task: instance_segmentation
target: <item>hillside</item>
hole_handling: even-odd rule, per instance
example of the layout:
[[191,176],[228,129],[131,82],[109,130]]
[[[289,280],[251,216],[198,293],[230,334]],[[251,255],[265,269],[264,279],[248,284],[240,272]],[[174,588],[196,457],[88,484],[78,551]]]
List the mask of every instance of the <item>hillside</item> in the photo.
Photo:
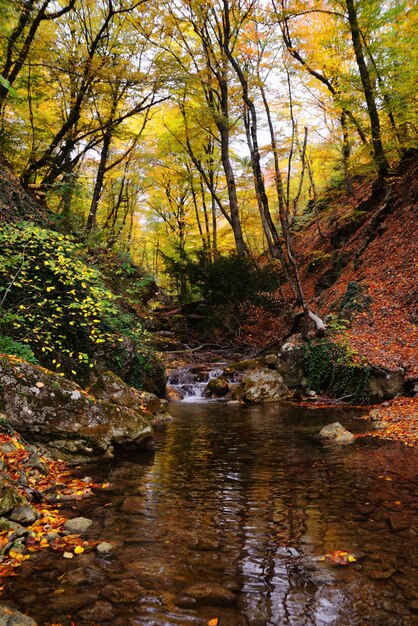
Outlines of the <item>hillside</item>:
[[355,191],[356,199],[348,203],[344,197],[329,197],[329,205],[320,218],[322,239],[314,222],[298,236],[298,248],[303,251],[304,286],[313,306],[322,313],[335,313],[352,320],[347,330],[352,348],[376,365],[392,370],[403,367],[408,379],[416,379],[418,375],[418,290],[417,279],[418,241],[417,237],[418,213],[417,152],[412,152],[401,162],[398,175],[393,177],[385,191],[373,194],[369,184],[357,184]]
[[[359,179],[354,182],[354,198],[348,199],[343,190],[330,189],[318,202],[319,234],[317,220],[312,210],[301,218],[299,229],[294,235],[305,296],[311,308],[333,325],[339,324],[353,351],[373,364],[391,371],[403,369],[412,389],[418,374],[418,290],[416,276],[418,253],[418,241],[416,236],[418,224],[417,151],[410,151],[401,162],[397,175],[392,177],[385,191],[374,191],[371,179]],[[289,336],[293,322],[285,306],[282,314],[277,315],[252,312],[240,331],[240,341],[255,352],[279,345]],[[285,289],[284,294],[291,303],[291,293]]]

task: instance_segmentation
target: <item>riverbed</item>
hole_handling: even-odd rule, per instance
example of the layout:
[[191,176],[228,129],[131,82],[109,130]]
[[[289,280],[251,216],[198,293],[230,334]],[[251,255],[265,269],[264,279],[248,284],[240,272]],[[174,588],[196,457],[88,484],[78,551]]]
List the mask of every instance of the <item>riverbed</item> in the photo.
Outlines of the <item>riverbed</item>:
[[[22,565],[21,574],[6,585],[5,599],[41,624],[126,626],[206,625],[210,622],[219,626],[344,625],[409,625],[418,624],[417,493],[418,453],[414,448],[364,437],[345,447],[322,443],[316,435],[325,424],[338,421],[356,434],[370,427],[355,410],[310,409],[284,404],[257,406],[228,405],[222,402],[178,403],[168,407],[174,418],[165,431],[157,434],[155,454],[124,454],[99,465],[82,467],[78,471],[110,486],[99,490],[95,498],[62,510],[71,516],[83,515],[95,521],[88,538],[114,543],[111,554],[101,556],[90,550],[70,560],[49,552],[38,553]],[[348,551],[357,560],[340,567],[320,558],[339,549]]]

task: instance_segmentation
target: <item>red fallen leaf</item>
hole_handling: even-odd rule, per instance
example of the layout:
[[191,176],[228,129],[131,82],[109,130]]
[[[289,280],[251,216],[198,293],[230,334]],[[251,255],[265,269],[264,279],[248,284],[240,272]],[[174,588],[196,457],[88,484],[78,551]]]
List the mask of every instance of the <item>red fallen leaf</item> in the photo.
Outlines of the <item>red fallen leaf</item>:
[[348,565],[357,561],[355,557],[347,551],[343,550],[337,550],[332,553],[326,554],[320,558],[320,561],[328,560],[332,565],[344,566]]

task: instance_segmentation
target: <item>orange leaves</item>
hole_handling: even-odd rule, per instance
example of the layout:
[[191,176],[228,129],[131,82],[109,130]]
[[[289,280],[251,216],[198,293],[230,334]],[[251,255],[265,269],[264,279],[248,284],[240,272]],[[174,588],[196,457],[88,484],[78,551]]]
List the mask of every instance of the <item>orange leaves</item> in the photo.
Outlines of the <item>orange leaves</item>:
[[208,621],[207,626],[218,626],[220,622],[219,623],[219,618],[213,618]]
[[[373,419],[384,423],[385,427],[367,433],[368,436],[395,441],[399,441],[411,447],[418,445],[418,398],[398,397],[373,410]],[[390,480],[390,477],[385,477],[385,480]]]
[[343,550],[337,550],[333,552],[326,554],[320,558],[320,561],[324,561],[326,560],[333,565],[340,566],[344,566],[348,565],[357,561],[356,557],[347,551]]
[[[95,546],[97,542],[82,541],[78,535],[62,535],[62,528],[67,518],[61,515],[57,501],[76,500],[93,495],[91,487],[102,487],[92,483],[89,479],[84,481],[73,476],[65,462],[52,460],[38,451],[37,456],[47,470],[43,473],[32,467],[29,459],[33,451],[17,433],[11,435],[6,432],[0,432],[0,444],[8,444],[7,459],[5,453],[1,454],[6,464],[8,479],[20,495],[35,498],[31,505],[37,510],[39,518],[27,528],[28,534],[24,543],[13,544],[14,539],[13,530],[0,531],[0,549],[3,555],[0,570],[0,581],[5,578],[17,575],[15,570],[35,552],[45,549],[50,549],[63,554],[66,559],[76,557]],[[4,588],[0,585],[0,593]],[[24,474],[24,484],[21,483]]]

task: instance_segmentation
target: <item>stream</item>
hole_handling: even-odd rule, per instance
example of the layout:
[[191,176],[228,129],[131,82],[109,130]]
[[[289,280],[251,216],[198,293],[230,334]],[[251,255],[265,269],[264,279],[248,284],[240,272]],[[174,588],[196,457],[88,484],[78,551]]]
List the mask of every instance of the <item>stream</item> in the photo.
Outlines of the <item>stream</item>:
[[[22,564],[19,576],[7,583],[4,600],[34,618],[38,624],[136,626],[207,625],[209,621],[220,626],[342,625],[418,625],[417,494],[417,450],[401,445],[363,437],[350,446],[340,447],[321,443],[316,436],[323,425],[337,420],[354,432],[365,431],[369,426],[355,410],[311,409],[284,404],[256,406],[230,405],[220,402],[170,404],[169,409],[174,418],[165,431],[157,434],[155,454],[126,455],[77,470],[97,481],[111,483],[108,489],[98,490],[97,496],[61,510],[70,516],[83,515],[95,521],[87,538],[115,542],[113,553],[102,556],[91,550],[69,560],[46,550]],[[347,566],[335,566],[319,558],[338,549],[348,550],[357,560]]]

